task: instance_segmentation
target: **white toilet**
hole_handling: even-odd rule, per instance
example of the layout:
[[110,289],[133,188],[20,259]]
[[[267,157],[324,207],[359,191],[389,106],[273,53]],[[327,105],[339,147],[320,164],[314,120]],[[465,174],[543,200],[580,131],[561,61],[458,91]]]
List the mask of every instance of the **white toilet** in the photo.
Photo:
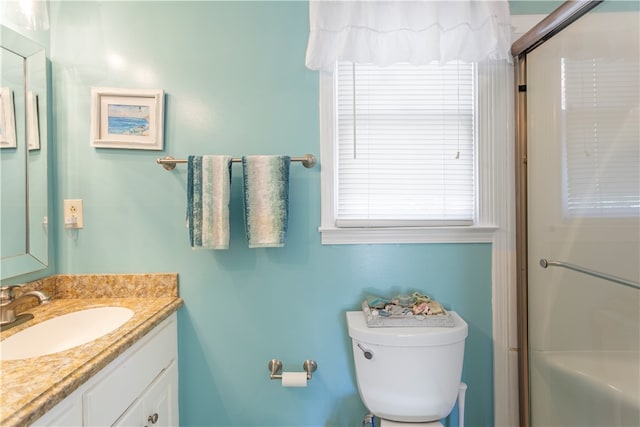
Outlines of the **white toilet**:
[[401,426],[406,427],[441,426],[440,419],[447,417],[453,409],[460,390],[463,397],[466,386],[461,381],[465,340],[468,333],[468,325],[457,313],[449,311],[455,321],[454,327],[368,327],[362,311],[347,312],[348,329],[352,342],[356,376],[360,397],[369,411],[381,420],[380,427]]

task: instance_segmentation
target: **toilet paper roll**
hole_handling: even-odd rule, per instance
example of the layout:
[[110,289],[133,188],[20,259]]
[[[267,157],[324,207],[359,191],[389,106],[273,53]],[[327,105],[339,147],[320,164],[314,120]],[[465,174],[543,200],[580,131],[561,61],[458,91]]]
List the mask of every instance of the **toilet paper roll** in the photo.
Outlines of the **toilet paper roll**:
[[282,372],[282,387],[307,387],[307,376],[306,372]]

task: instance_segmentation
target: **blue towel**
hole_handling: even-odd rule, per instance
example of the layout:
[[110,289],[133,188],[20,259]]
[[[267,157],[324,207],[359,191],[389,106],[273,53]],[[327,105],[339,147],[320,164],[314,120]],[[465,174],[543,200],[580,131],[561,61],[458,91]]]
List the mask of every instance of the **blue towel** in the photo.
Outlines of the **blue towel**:
[[229,209],[231,178],[231,156],[193,156],[188,156],[187,211],[187,226],[189,230],[190,243],[193,249],[229,249]]
[[243,164],[243,175],[245,228],[249,248],[270,247],[284,247],[288,224],[289,184],[289,176],[290,156],[244,156],[242,160]]

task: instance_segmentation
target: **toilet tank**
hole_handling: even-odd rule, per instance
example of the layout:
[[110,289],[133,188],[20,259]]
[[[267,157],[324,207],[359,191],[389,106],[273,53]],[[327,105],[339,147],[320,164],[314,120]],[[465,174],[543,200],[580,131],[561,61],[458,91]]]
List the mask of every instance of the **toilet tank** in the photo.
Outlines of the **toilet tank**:
[[377,417],[400,422],[426,422],[439,420],[449,415],[455,403],[461,379],[465,341],[468,331],[468,325],[457,313],[450,311],[454,321],[454,327],[381,327],[371,328],[366,325],[364,313],[360,311],[347,312],[347,320],[349,335],[352,339],[352,343],[357,385],[363,404]]

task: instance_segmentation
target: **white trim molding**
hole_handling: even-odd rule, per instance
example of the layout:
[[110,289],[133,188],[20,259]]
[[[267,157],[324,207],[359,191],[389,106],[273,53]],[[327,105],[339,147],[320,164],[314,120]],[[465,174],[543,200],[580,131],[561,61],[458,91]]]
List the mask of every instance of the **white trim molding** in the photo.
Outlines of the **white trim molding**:
[[499,226],[471,226],[469,227],[391,227],[367,228],[352,228],[320,227],[319,230],[322,234],[322,244],[383,244],[387,243],[400,244],[441,243],[490,243],[494,241],[494,235]]

